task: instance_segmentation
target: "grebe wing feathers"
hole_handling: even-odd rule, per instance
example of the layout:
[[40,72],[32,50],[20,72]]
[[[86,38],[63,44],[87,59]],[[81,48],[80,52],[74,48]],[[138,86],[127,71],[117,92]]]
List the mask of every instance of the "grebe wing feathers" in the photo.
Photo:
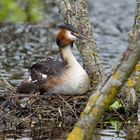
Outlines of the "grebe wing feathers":
[[31,75],[32,80],[38,80],[38,77],[41,77],[38,75],[46,75],[46,77],[51,76],[51,75],[56,76],[61,74],[64,68],[64,64],[58,61],[54,61],[56,60],[52,57],[49,57],[45,60],[43,60],[33,65],[29,68],[29,71]]

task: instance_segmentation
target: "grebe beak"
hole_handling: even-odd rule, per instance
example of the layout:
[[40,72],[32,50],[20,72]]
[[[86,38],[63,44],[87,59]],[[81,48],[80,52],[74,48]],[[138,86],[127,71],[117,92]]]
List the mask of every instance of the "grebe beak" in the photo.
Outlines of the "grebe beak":
[[86,40],[87,38],[81,34],[75,33],[71,33],[79,39],[82,40]]

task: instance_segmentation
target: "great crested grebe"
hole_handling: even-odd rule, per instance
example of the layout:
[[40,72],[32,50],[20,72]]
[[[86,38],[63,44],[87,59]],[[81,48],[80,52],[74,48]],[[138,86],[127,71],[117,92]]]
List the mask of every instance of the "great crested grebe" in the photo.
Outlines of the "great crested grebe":
[[29,70],[30,74],[30,78],[27,79],[23,81],[20,85],[17,90],[18,93],[29,93],[39,91],[37,92],[49,94],[54,94],[58,93],[68,95],[80,94],[84,94],[89,89],[90,81],[89,83],[89,78],[86,72],[78,62],[71,52],[71,46],[72,48],[74,42],[78,39],[85,39],[85,37],[78,33],[77,29],[72,25],[70,24],[66,24],[64,25],[60,25],[59,28],[61,29],[58,33],[56,40],[56,42],[59,47],[60,52],[62,60],[62,62],[55,61],[53,57],[49,57],[45,60],[39,62],[31,66]]

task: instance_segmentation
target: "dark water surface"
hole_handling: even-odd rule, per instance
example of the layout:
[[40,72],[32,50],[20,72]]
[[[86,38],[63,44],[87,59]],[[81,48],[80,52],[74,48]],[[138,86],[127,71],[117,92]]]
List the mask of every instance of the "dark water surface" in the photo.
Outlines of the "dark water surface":
[[[18,86],[22,79],[26,78],[28,74],[28,68],[38,60],[46,58],[46,56],[52,54],[59,60],[58,49],[55,43],[55,37],[56,29],[50,29],[46,24],[46,22],[40,24],[32,25],[19,24],[13,25],[0,26],[0,63],[1,61],[0,70],[1,74],[3,75],[5,79],[15,86]],[[90,19],[93,24],[94,28],[94,35],[96,39],[97,43],[98,50],[99,50],[106,74],[111,70],[111,68],[119,58],[128,45],[128,33],[132,26],[134,18],[135,6],[135,0],[93,0],[89,0]],[[120,131],[120,136],[118,136],[115,130],[111,129],[107,130],[100,130],[99,140],[125,140],[125,135],[126,135],[124,131]],[[11,135],[9,132],[7,137],[7,133],[2,133],[0,139],[11,140],[15,139],[24,140],[32,140],[33,138],[21,135],[17,134],[13,135],[13,131]],[[61,19],[56,12],[59,11],[55,7],[51,12],[50,17],[49,17],[52,22],[56,23],[61,21]],[[79,61],[80,59],[79,54],[74,46],[73,52]],[[0,88],[1,93],[6,90],[1,87]]]

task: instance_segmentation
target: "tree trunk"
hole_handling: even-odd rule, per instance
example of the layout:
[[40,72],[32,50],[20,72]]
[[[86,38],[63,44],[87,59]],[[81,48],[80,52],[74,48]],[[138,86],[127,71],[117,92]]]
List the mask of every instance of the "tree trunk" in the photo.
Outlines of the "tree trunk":
[[94,91],[99,83],[103,81],[104,77],[103,69],[102,64],[101,65],[99,54],[98,56],[95,40],[93,36],[93,28],[91,25],[89,18],[87,6],[87,0],[57,0],[55,1],[58,6],[60,12],[64,18],[65,22],[68,23],[72,24],[77,27],[82,34],[87,37],[87,38],[86,42],[77,42],[77,45],[79,50],[82,55],[84,67],[88,74],[90,78],[91,82],[91,90]]

